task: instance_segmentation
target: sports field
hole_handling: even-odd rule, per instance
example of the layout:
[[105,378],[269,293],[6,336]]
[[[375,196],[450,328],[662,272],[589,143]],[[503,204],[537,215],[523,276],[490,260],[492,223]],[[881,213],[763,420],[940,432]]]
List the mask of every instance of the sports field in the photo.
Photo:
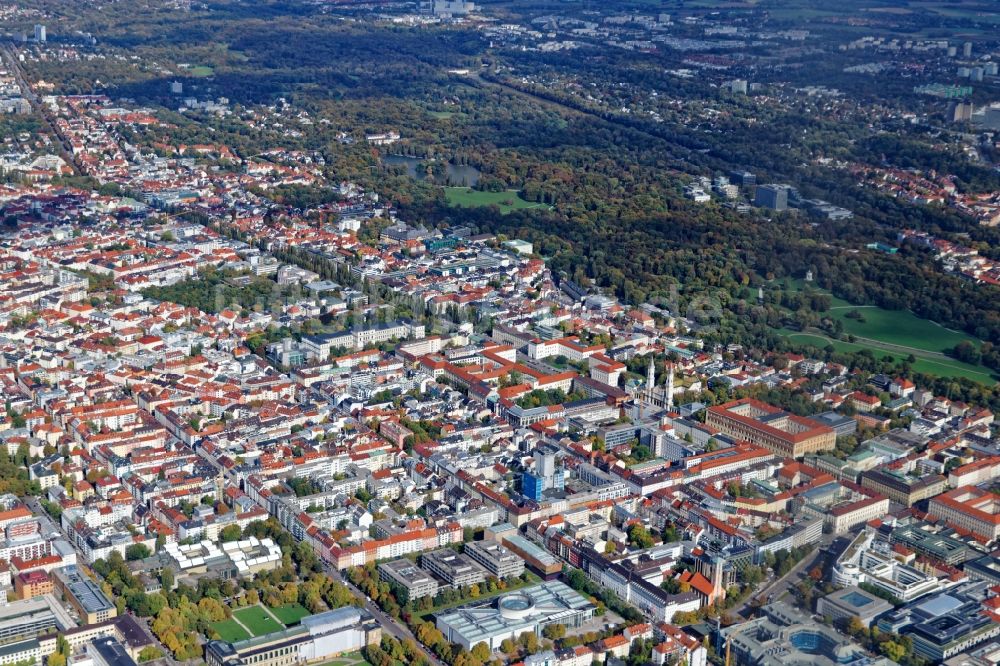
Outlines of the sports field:
[[302,618],[311,614],[304,606],[295,603],[269,609],[271,613],[281,622],[287,626],[291,626],[299,623]]
[[279,623],[267,610],[260,606],[255,606],[233,611],[234,618],[238,619],[241,624],[255,636],[259,636],[284,629],[284,626]]

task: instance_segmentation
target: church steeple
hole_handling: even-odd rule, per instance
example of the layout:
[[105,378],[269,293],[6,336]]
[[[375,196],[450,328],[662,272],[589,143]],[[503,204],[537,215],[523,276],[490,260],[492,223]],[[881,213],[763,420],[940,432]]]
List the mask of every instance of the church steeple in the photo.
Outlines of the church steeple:
[[670,363],[669,367],[666,391],[666,397],[665,406],[668,411],[672,411],[673,407],[674,382],[675,376],[674,363]]
[[651,356],[649,363],[647,374],[646,387],[647,396],[651,399],[655,385],[655,369],[654,360]]

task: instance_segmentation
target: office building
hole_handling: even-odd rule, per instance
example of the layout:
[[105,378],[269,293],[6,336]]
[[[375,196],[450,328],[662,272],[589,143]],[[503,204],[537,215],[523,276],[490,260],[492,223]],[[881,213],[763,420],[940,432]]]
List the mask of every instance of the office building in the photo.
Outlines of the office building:
[[689,185],[684,188],[685,197],[697,203],[706,203],[710,201],[711,197],[703,188],[693,185]]
[[754,205],[758,207],[771,209],[777,211],[785,211],[788,207],[788,199],[790,188],[788,185],[776,184],[765,184],[757,187],[754,200]]
[[972,86],[962,86],[948,85],[937,83],[932,83],[914,87],[914,92],[917,94],[927,95],[940,98],[949,99],[965,98],[971,95],[973,91]]
[[462,0],[432,0],[432,11],[435,16],[443,18],[463,17],[475,11],[477,6],[472,2],[466,2]]
[[76,565],[72,565],[53,571],[55,587],[75,609],[85,624],[91,624],[104,621],[118,616],[116,607],[102,590],[98,584],[84,575]]
[[53,629],[63,631],[75,627],[76,623],[59,601],[51,593],[41,597],[13,602],[0,607],[0,643],[25,638],[30,638]]
[[531,471],[522,474],[522,493],[526,497],[535,501],[541,501],[544,492],[548,491],[557,492],[563,492],[565,483],[565,471],[561,462],[557,457],[558,449],[550,445],[544,445],[536,447],[532,454],[534,460]]
[[38,43],[43,43],[47,41],[46,26],[41,24],[34,24],[34,41]]
[[468,650],[482,641],[492,650],[498,649],[504,639],[515,639],[525,632],[532,632],[540,636],[544,627],[553,624],[561,624],[571,629],[581,625],[593,616],[595,605],[560,581],[550,581],[512,593],[504,595],[487,603],[474,603],[437,615],[436,625],[447,640]]
[[970,579],[980,581],[987,581],[994,585],[1000,585],[1000,555],[990,553],[976,559],[967,561],[963,565],[962,570]]
[[844,436],[854,434],[857,430],[857,421],[851,417],[842,415],[834,411],[828,411],[809,417],[817,422],[833,428],[837,436]]
[[739,186],[730,182],[730,178],[720,174],[715,176],[712,182],[712,188],[715,192],[723,195],[730,199],[736,199],[739,195]]
[[515,529],[501,535],[499,539],[502,544],[521,559],[534,571],[544,579],[549,580],[558,576],[562,570],[562,566],[558,559],[546,550],[518,533]]
[[280,342],[273,343],[267,346],[267,358],[279,365],[290,368],[298,367],[305,364],[306,358],[302,350],[295,346],[291,338],[286,338]]
[[793,548],[800,548],[810,544],[815,544],[822,538],[824,523],[823,518],[814,517],[810,519],[801,519],[790,526],[782,532],[760,543],[756,549],[756,557],[758,562],[769,552],[773,554],[783,550],[789,551]]
[[418,568],[411,560],[404,558],[380,564],[378,568],[381,580],[395,584],[405,591],[408,600],[413,600],[428,596],[432,597],[437,594],[439,587],[438,581],[422,569]]
[[887,497],[892,501],[907,507],[912,506],[916,503],[935,496],[945,490],[947,485],[947,479],[942,475],[933,474],[918,478],[914,478],[900,474],[894,471],[884,470],[871,470],[861,474],[860,483],[863,487],[867,488]]
[[529,242],[517,239],[504,241],[503,246],[523,255],[529,255],[533,253],[533,245]]
[[834,620],[849,620],[856,616],[866,627],[870,627],[878,616],[894,609],[893,605],[882,599],[859,588],[854,586],[836,591],[819,599],[817,603],[817,611],[820,616],[828,617]]
[[[433,232],[422,226],[414,228],[402,222],[385,228],[380,233],[379,241],[383,243],[394,243],[403,244],[414,241],[421,241],[439,234]],[[400,138],[396,134],[395,139]]]
[[504,578],[520,576],[524,572],[525,566],[525,561],[506,547],[494,541],[483,541],[479,542],[471,542],[465,545],[464,554],[484,567],[489,573],[498,578]]
[[979,130],[994,131],[1000,130],[1000,104],[994,103],[981,109],[973,114],[972,121],[973,125]]
[[880,518],[886,515],[890,507],[890,500],[886,497],[873,493],[872,495],[858,500],[841,503],[828,509],[825,519],[826,526],[832,534],[840,534],[848,531],[871,520]]
[[320,662],[345,653],[357,651],[369,645],[378,645],[381,641],[381,626],[366,610],[352,606],[333,610],[303,618],[298,626],[233,643],[221,641],[208,641],[205,646],[205,660],[208,666],[289,666],[295,664]]
[[756,187],[756,176],[754,173],[746,171],[733,171],[728,175],[731,182],[745,188],[752,188]]
[[958,565],[968,560],[980,557],[983,553],[980,546],[965,535],[960,535],[954,530],[945,526],[918,521],[912,524],[899,526],[892,530],[889,538],[891,544],[901,544],[917,553],[951,565]]
[[448,548],[444,548],[423,554],[421,558],[421,566],[442,581],[454,587],[459,587],[481,583],[486,580],[487,572],[484,568],[467,556]]
[[995,622],[988,614],[982,612],[982,606],[989,584],[985,582],[975,582],[922,598],[878,618],[877,626],[882,631],[899,633],[910,637],[913,643],[914,654],[935,663],[954,656],[978,644],[1000,635],[1000,623]]
[[276,258],[258,255],[250,257],[250,261],[251,271],[257,276],[265,276],[277,273],[280,265]]
[[942,585],[936,576],[924,572],[901,562],[895,557],[890,545],[880,539],[876,541],[874,532],[865,531],[855,537],[851,543],[838,559],[833,569],[833,582],[837,585],[847,587],[864,584],[873,586],[904,602],[908,602],[924,595],[938,591]]
[[734,79],[723,84],[723,87],[736,94],[747,94],[748,88],[748,82],[743,79]]

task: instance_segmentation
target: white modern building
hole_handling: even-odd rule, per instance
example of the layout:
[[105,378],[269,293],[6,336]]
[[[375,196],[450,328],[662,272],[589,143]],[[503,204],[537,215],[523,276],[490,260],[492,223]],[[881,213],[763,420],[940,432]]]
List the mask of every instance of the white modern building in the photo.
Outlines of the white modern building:
[[560,581],[551,581],[502,596],[493,602],[468,605],[437,616],[436,626],[450,642],[456,643],[469,650],[478,643],[484,642],[495,651],[505,639],[515,639],[525,632],[533,632],[537,635],[541,635],[543,628],[551,624],[562,624],[570,628],[579,626],[593,616],[595,606],[584,597]]
[[942,588],[942,584],[938,579],[900,561],[895,558],[888,545],[880,541],[875,541],[873,533],[865,532],[857,537],[838,560],[833,571],[833,582],[837,585],[847,587],[866,583],[874,586],[890,594],[904,602],[908,602],[929,593],[937,591]]
[[164,545],[164,551],[174,562],[178,571],[187,574],[198,574],[213,571],[230,570],[234,575],[249,577],[255,574],[272,570],[281,565],[282,550],[273,540],[251,537],[247,539],[222,543],[221,547],[207,539],[191,544],[182,545],[175,542]]

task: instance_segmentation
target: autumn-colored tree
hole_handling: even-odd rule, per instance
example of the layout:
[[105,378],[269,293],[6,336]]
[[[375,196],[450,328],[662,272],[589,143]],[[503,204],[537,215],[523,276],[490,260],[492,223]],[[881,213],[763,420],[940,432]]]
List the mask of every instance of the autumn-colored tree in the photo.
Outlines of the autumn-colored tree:
[[517,656],[518,648],[514,641],[510,639],[505,639],[501,642],[500,649],[501,651],[510,658],[512,659]]
[[518,641],[523,648],[530,654],[537,652],[539,648],[538,639],[535,633],[531,631],[526,631],[519,636]]
[[488,645],[484,642],[479,642],[471,649],[470,655],[474,658],[481,664],[485,664],[491,658],[491,651]]

